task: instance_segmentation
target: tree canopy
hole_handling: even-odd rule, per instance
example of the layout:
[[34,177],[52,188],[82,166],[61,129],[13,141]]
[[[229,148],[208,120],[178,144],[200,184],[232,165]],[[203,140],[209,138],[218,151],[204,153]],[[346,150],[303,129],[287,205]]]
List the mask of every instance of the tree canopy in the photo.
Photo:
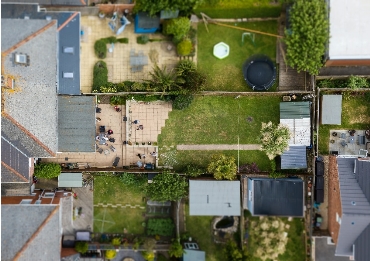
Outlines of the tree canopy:
[[290,147],[288,143],[291,135],[289,128],[287,126],[280,124],[277,125],[270,122],[267,123],[262,123],[262,126],[260,134],[260,140],[262,144],[261,150],[265,152],[270,160],[274,159],[276,155],[280,155]]
[[202,0],[158,0],[154,1],[150,0],[136,0],[135,3],[135,10],[138,11],[143,11],[147,12],[152,16],[159,12],[163,10],[169,10],[173,11],[178,10],[184,14],[185,15],[189,15],[198,4],[202,2]]
[[323,65],[323,58],[329,38],[329,31],[328,10],[324,0],[295,0],[289,12],[289,20],[290,28],[285,29],[285,41],[287,48],[286,56],[288,65],[300,71],[306,71],[316,76],[319,72],[319,70]]
[[40,163],[35,166],[34,175],[40,178],[44,178],[49,179],[54,178],[59,176],[61,171],[61,167],[59,164],[55,163]]
[[235,162],[235,158],[231,156],[227,156],[223,154],[216,154],[214,155],[213,155],[210,163],[208,166],[207,171],[211,173],[213,173],[215,179],[220,180],[226,179],[227,180],[234,180],[236,177],[237,167]]
[[182,198],[186,195],[187,191],[187,183],[185,179],[177,174],[166,173],[156,175],[153,179],[153,182],[147,186],[147,194],[150,199],[156,201],[165,201],[169,200],[172,201],[176,201]]

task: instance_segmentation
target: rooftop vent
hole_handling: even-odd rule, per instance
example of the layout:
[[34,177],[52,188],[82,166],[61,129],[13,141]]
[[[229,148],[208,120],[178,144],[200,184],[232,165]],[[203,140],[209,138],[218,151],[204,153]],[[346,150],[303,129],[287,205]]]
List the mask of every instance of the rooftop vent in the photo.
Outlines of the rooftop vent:
[[74,52],[74,47],[64,47],[63,50],[64,54],[65,53],[73,54]]
[[14,88],[14,84],[15,82],[13,78],[7,77],[6,79],[2,74],[1,79],[1,87],[8,88],[8,89],[12,89]]
[[29,56],[27,54],[17,53],[16,53],[14,57],[14,62],[19,65],[29,66],[30,62]]
[[73,78],[73,72],[63,72],[63,78]]

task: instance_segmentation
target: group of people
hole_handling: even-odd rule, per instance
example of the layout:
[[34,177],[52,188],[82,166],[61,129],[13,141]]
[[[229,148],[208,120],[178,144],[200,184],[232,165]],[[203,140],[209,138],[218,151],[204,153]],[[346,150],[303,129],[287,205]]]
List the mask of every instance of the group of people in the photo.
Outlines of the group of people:
[[107,133],[105,133],[105,135],[101,137],[102,136],[98,135],[96,137],[96,141],[100,141],[102,139],[106,141],[109,141],[113,143],[115,142],[115,139],[112,137],[109,136],[113,134],[113,130],[109,129]]

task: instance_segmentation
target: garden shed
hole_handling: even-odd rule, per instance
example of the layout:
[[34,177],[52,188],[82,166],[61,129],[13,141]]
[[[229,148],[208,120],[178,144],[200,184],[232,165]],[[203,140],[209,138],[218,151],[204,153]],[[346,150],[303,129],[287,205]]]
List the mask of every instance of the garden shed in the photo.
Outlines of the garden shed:
[[342,95],[323,95],[322,98],[321,122],[323,124],[341,125],[342,104]]
[[284,152],[281,156],[281,169],[305,169],[307,168],[306,147],[307,146],[289,146],[289,150]]
[[248,208],[253,216],[280,216],[299,217],[303,217],[304,211],[304,183],[302,179],[298,178],[283,178],[279,179],[261,178],[248,178]]
[[135,33],[155,33],[160,27],[160,20],[159,16],[156,15],[152,17],[147,13],[145,12],[139,12],[135,17]]
[[241,207],[240,204],[240,181],[221,181],[189,180],[189,214],[195,216],[240,216]]
[[69,188],[82,187],[82,173],[61,173],[58,177],[58,187],[65,188]]
[[205,261],[205,253],[204,251],[196,250],[192,250],[186,249],[184,254],[183,255],[183,261]]

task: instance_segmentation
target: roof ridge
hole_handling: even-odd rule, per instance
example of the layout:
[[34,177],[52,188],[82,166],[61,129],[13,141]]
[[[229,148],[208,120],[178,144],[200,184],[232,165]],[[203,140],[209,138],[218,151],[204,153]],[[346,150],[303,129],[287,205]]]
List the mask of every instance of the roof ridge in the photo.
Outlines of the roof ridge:
[[31,133],[24,127],[20,124],[13,118],[8,114],[4,112],[3,111],[3,116],[9,120],[15,125],[28,136],[31,138],[40,146],[47,152],[51,155],[55,157],[56,155],[55,153],[44,144],[35,136]]
[[3,52],[2,51],[2,55],[6,56],[7,55],[11,52],[18,48],[19,47],[37,36],[44,32],[56,23],[56,21],[54,20],[49,23],[35,32],[25,38],[8,49]]
[[15,261],[19,259],[23,253],[28,247],[29,245],[36,237],[42,230],[54,215],[59,209],[59,205],[57,205],[48,216],[44,221],[37,229],[34,234],[30,237],[19,251],[15,256],[13,260]]
[[57,31],[59,31],[65,27],[73,18],[79,14],[79,12],[74,12],[64,23],[57,28]]
[[29,180],[23,176],[18,172],[14,169],[2,161],[1,160],[1,165],[2,165],[10,171],[15,174],[19,177],[27,182],[29,182]]

